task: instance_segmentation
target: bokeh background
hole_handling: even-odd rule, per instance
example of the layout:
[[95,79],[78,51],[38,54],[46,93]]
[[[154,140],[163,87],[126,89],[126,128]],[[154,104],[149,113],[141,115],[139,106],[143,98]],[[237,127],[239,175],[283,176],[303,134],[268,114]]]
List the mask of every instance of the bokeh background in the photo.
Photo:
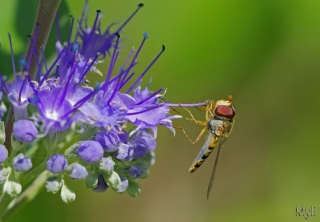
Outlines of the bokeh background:
[[[320,142],[319,138],[320,110],[320,12],[320,2],[311,0],[238,0],[220,1],[214,0],[194,1],[144,0],[145,5],[122,32],[124,50],[122,60],[132,46],[138,47],[142,39],[142,32],[147,31],[149,36],[139,60],[139,64],[135,70],[140,73],[152,60],[165,44],[166,51],[143,79],[146,85],[152,76],[152,87],[155,91],[162,86],[169,88],[165,98],[174,103],[190,103],[201,102],[207,99],[226,99],[229,94],[233,95],[237,114],[235,126],[231,136],[222,149],[211,197],[206,201],[206,191],[214,161],[215,153],[210,156],[202,167],[192,175],[187,171],[204,140],[195,145],[191,144],[179,130],[174,138],[170,131],[159,127],[156,163],[151,169],[149,178],[139,181],[143,191],[139,197],[133,198],[126,194],[120,195],[110,190],[104,193],[95,193],[85,188],[84,182],[70,182],[77,195],[76,201],[68,205],[62,203],[59,195],[50,194],[44,191],[14,217],[12,221],[137,221],[141,222],[186,221],[217,221],[221,222],[240,221],[305,221],[303,217],[296,216],[296,208],[316,206],[320,209]],[[24,36],[31,32],[37,7],[37,0],[0,0],[0,35],[1,49],[0,56],[1,73],[10,74],[11,70],[7,32],[11,32],[15,54],[17,61],[26,49],[27,40]],[[96,9],[101,9],[104,15],[102,22],[104,27],[115,21],[123,22],[140,2],[126,0],[108,1],[90,0],[89,25],[93,21]],[[80,18],[84,0],[63,0],[60,10],[62,26],[67,34],[70,21],[68,14]],[[202,127],[184,120],[176,120],[173,125],[183,126],[192,138],[196,138]],[[54,49],[54,35],[47,46],[48,58]],[[204,113],[195,109],[190,109],[198,119],[204,120]],[[320,210],[318,214],[308,219],[311,221],[320,221]],[[103,71],[107,69],[108,59],[99,69]]]

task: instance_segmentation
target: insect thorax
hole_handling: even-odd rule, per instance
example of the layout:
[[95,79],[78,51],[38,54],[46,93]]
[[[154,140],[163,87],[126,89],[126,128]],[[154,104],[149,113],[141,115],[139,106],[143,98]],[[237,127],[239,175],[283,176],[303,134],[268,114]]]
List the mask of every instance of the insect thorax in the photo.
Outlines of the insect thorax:
[[232,126],[232,120],[224,120],[213,118],[211,118],[208,123],[208,130],[209,130],[217,136],[220,136],[229,132]]

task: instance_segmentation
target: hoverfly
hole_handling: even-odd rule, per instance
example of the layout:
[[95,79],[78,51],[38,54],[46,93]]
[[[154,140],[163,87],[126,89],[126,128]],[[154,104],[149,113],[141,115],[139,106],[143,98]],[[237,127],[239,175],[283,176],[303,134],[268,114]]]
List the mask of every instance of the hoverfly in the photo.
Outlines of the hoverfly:
[[205,106],[206,114],[206,121],[199,121],[195,119],[190,111],[186,108],[182,106],[190,115],[192,118],[187,118],[185,119],[193,121],[197,124],[205,127],[201,132],[195,141],[192,141],[186,133],[183,128],[179,127],[175,127],[176,129],[180,129],[193,144],[197,143],[207,130],[208,134],[205,142],[197,156],[189,169],[190,172],[192,173],[197,170],[208,157],[211,153],[215,147],[218,147],[217,155],[215,161],[209,184],[207,191],[207,197],[208,199],[213,183],[214,179],[219,156],[221,147],[227,138],[230,134],[233,126],[236,112],[234,107],[232,103],[232,96],[228,96],[228,100],[218,100],[216,103],[212,100],[207,102]]

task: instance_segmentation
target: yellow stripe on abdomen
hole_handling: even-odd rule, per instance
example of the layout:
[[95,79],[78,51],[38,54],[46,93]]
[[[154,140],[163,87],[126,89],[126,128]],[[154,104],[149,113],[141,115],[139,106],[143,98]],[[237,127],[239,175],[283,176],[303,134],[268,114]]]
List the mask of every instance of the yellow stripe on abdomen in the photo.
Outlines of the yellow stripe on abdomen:
[[197,170],[208,157],[210,155],[214,148],[214,146],[212,147],[213,146],[209,146],[207,150],[202,156],[194,165],[195,166],[190,167],[189,170],[192,173]]

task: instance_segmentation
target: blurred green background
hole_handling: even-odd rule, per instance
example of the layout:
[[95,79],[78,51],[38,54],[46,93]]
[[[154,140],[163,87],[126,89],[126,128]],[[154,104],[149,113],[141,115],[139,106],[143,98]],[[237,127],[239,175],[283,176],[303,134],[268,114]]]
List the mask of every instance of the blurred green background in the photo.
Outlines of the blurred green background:
[[[215,181],[210,199],[206,201],[206,190],[214,161],[215,151],[198,171],[191,175],[187,170],[205,140],[195,145],[191,144],[179,130],[175,138],[170,131],[159,127],[156,163],[151,169],[149,178],[138,181],[144,190],[138,198],[132,198],[126,194],[120,195],[110,190],[104,193],[96,193],[85,188],[84,182],[70,182],[77,195],[76,201],[68,205],[63,204],[59,196],[43,192],[15,216],[12,221],[150,221],[154,222],[171,221],[216,221],[221,222],[238,221],[289,221],[304,221],[303,216],[296,217],[296,208],[316,206],[320,209],[320,181],[318,173],[320,169],[319,113],[320,77],[320,1],[296,0],[237,0],[224,1],[210,0],[200,1],[164,0],[160,1],[144,0],[145,6],[125,28],[122,34],[124,47],[123,60],[132,46],[139,47],[144,30],[148,32],[149,37],[142,51],[136,71],[141,72],[152,60],[165,44],[166,51],[143,79],[146,85],[152,76],[152,89],[156,90],[162,86],[169,88],[165,97],[174,103],[194,103],[212,99],[226,99],[229,94],[233,95],[237,114],[234,130],[221,152]],[[11,71],[7,31],[12,34],[15,56],[18,60],[26,48],[27,41],[24,36],[30,33],[35,15],[37,1],[0,0],[0,14],[1,70],[7,73]],[[124,22],[139,2],[125,0],[109,1],[90,0],[89,25],[94,19],[96,9],[101,9],[104,15],[102,22],[104,27],[114,21]],[[84,0],[65,0],[60,10],[80,18]],[[193,139],[202,129],[193,123],[178,119],[173,125],[183,126]],[[191,109],[198,119],[204,120],[204,113],[195,109]],[[320,221],[320,213],[308,219],[312,221]],[[106,71],[108,60],[99,69]],[[55,47],[52,43],[46,47],[50,51]],[[69,26],[66,18],[62,25]]]

